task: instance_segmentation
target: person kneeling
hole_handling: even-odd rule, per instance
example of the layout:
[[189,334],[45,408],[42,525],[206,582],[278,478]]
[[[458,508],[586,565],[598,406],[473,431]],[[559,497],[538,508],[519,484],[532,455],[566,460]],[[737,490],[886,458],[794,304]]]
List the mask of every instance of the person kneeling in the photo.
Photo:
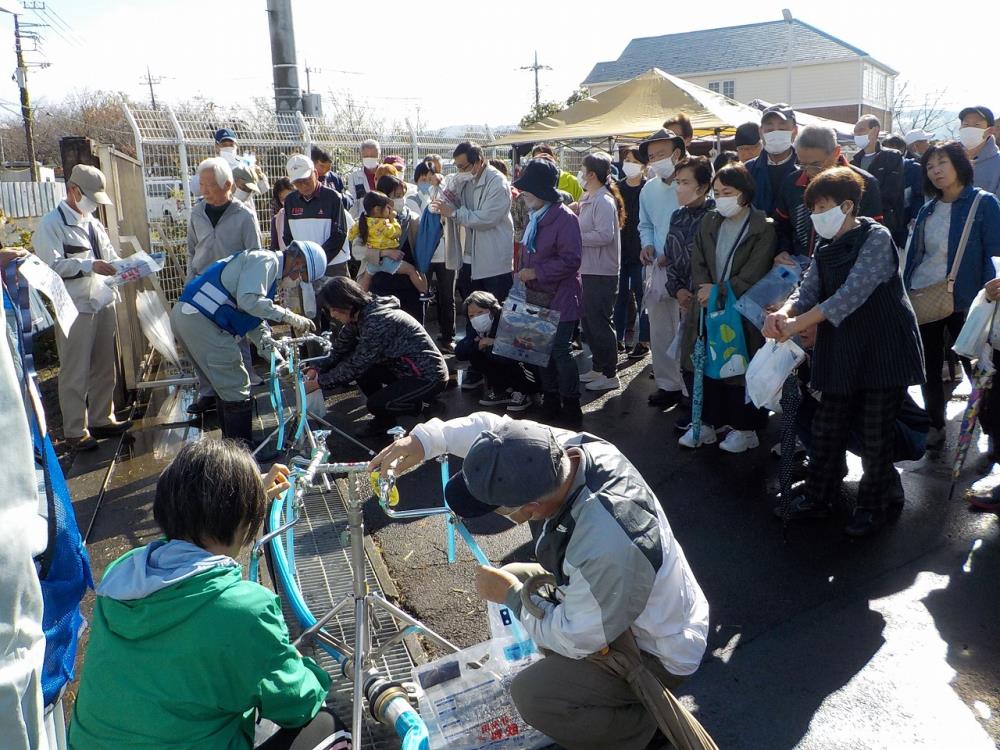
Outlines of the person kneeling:
[[287,489],[286,468],[277,465],[263,479],[249,451],[233,441],[201,441],[185,444],[158,479],[152,514],[166,537],[127,553],[111,564],[97,589],[89,646],[68,737],[72,750],[145,747],[232,750],[253,747],[257,716],[284,727],[257,747],[268,748],[349,750],[352,736],[336,716],[323,706],[332,680],[314,661],[299,654],[290,642],[278,597],[257,583],[245,580],[236,558],[258,533],[268,501]]
[[466,334],[456,345],[455,358],[460,361],[468,361],[471,369],[484,375],[487,387],[478,404],[485,406],[505,406],[508,412],[522,412],[533,404],[533,396],[539,389],[532,372],[521,363],[493,353],[493,347],[500,322],[502,307],[496,297],[488,292],[474,291],[466,298],[465,303],[468,322]]
[[328,311],[331,318],[341,323],[342,327],[334,341],[331,356],[307,373],[306,392],[343,387],[355,380],[367,399],[366,407],[375,418],[365,432],[370,436],[384,435],[400,415],[420,415],[424,404],[445,389],[448,379],[448,370],[444,359],[427,332],[413,317],[402,311],[396,297],[376,297],[364,291],[354,280],[334,277],[318,293],[318,304]]

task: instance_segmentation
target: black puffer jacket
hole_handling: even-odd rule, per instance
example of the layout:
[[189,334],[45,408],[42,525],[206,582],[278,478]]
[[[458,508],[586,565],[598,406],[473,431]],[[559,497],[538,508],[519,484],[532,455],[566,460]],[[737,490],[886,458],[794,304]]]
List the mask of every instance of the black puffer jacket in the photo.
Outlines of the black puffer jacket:
[[385,367],[399,378],[414,377],[445,383],[449,377],[445,360],[424,328],[411,316],[400,309],[399,301],[394,297],[375,297],[360,313],[356,322],[345,325],[335,339],[331,356],[319,366],[319,381],[321,386],[331,388],[349,383],[375,366]]

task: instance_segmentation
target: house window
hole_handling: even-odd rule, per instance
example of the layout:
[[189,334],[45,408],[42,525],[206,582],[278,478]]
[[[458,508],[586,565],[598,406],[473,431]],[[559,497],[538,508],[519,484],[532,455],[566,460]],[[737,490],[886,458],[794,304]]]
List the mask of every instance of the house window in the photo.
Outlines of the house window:
[[886,107],[888,103],[890,82],[888,76],[883,72],[866,63],[864,70],[863,87],[863,98],[868,101],[881,106]]
[[708,89],[713,92],[721,94],[729,98],[734,98],[735,94],[735,80],[726,80],[724,81],[713,81],[708,83]]

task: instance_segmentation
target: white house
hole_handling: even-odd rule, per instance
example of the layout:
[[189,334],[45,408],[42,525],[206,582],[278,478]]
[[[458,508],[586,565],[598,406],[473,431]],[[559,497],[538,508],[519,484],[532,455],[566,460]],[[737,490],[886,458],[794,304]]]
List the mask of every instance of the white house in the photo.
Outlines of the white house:
[[854,122],[861,114],[870,113],[880,117],[886,130],[890,124],[895,79],[898,72],[859,49],[802,21],[793,19],[634,39],[627,46],[617,60],[597,63],[582,84],[595,95],[654,67],[744,103],[757,99],[773,102],[789,102],[794,109],[843,122]]

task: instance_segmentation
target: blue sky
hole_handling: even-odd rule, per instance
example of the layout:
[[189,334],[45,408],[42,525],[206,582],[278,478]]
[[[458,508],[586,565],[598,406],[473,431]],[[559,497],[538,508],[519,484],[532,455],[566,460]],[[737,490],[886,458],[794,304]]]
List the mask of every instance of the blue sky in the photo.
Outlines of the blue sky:
[[[361,3],[332,0],[292,0],[301,85],[305,63],[321,71],[312,75],[312,90],[337,95],[348,90],[355,99],[366,101],[388,119],[414,115],[419,106],[421,120],[432,126],[466,124],[498,126],[517,122],[533,101],[533,76],[516,68],[529,64],[537,47],[541,62],[554,68],[541,74],[543,99],[563,99],[584,79],[595,62],[616,58],[631,38],[781,18],[781,7],[720,0],[709,5],[689,5],[689,12],[679,13],[662,1],[633,0],[624,14],[618,4],[513,0],[500,4],[458,1]],[[166,77],[157,89],[160,99],[174,101],[198,95],[225,105],[256,96],[271,98],[270,53],[264,0],[46,0],[71,29],[42,29],[44,57],[52,67],[30,72],[33,98],[55,100],[74,88],[122,90],[136,100],[148,101],[148,91],[140,82],[148,64],[153,74]],[[848,12],[851,7],[812,2],[790,7],[794,15],[858,47],[901,72],[917,92],[948,89],[947,103],[953,110],[968,102],[1000,105],[993,54],[999,12],[992,3],[976,4],[959,13],[922,13],[919,5],[858,4],[859,13]],[[12,17],[0,14],[0,37],[10,40],[0,55],[12,73],[14,66]],[[14,83],[2,75],[0,103],[14,105],[19,94]],[[37,22],[36,14],[27,11],[24,19]],[[710,7],[710,16],[692,11]],[[512,29],[511,18],[523,19]]]

